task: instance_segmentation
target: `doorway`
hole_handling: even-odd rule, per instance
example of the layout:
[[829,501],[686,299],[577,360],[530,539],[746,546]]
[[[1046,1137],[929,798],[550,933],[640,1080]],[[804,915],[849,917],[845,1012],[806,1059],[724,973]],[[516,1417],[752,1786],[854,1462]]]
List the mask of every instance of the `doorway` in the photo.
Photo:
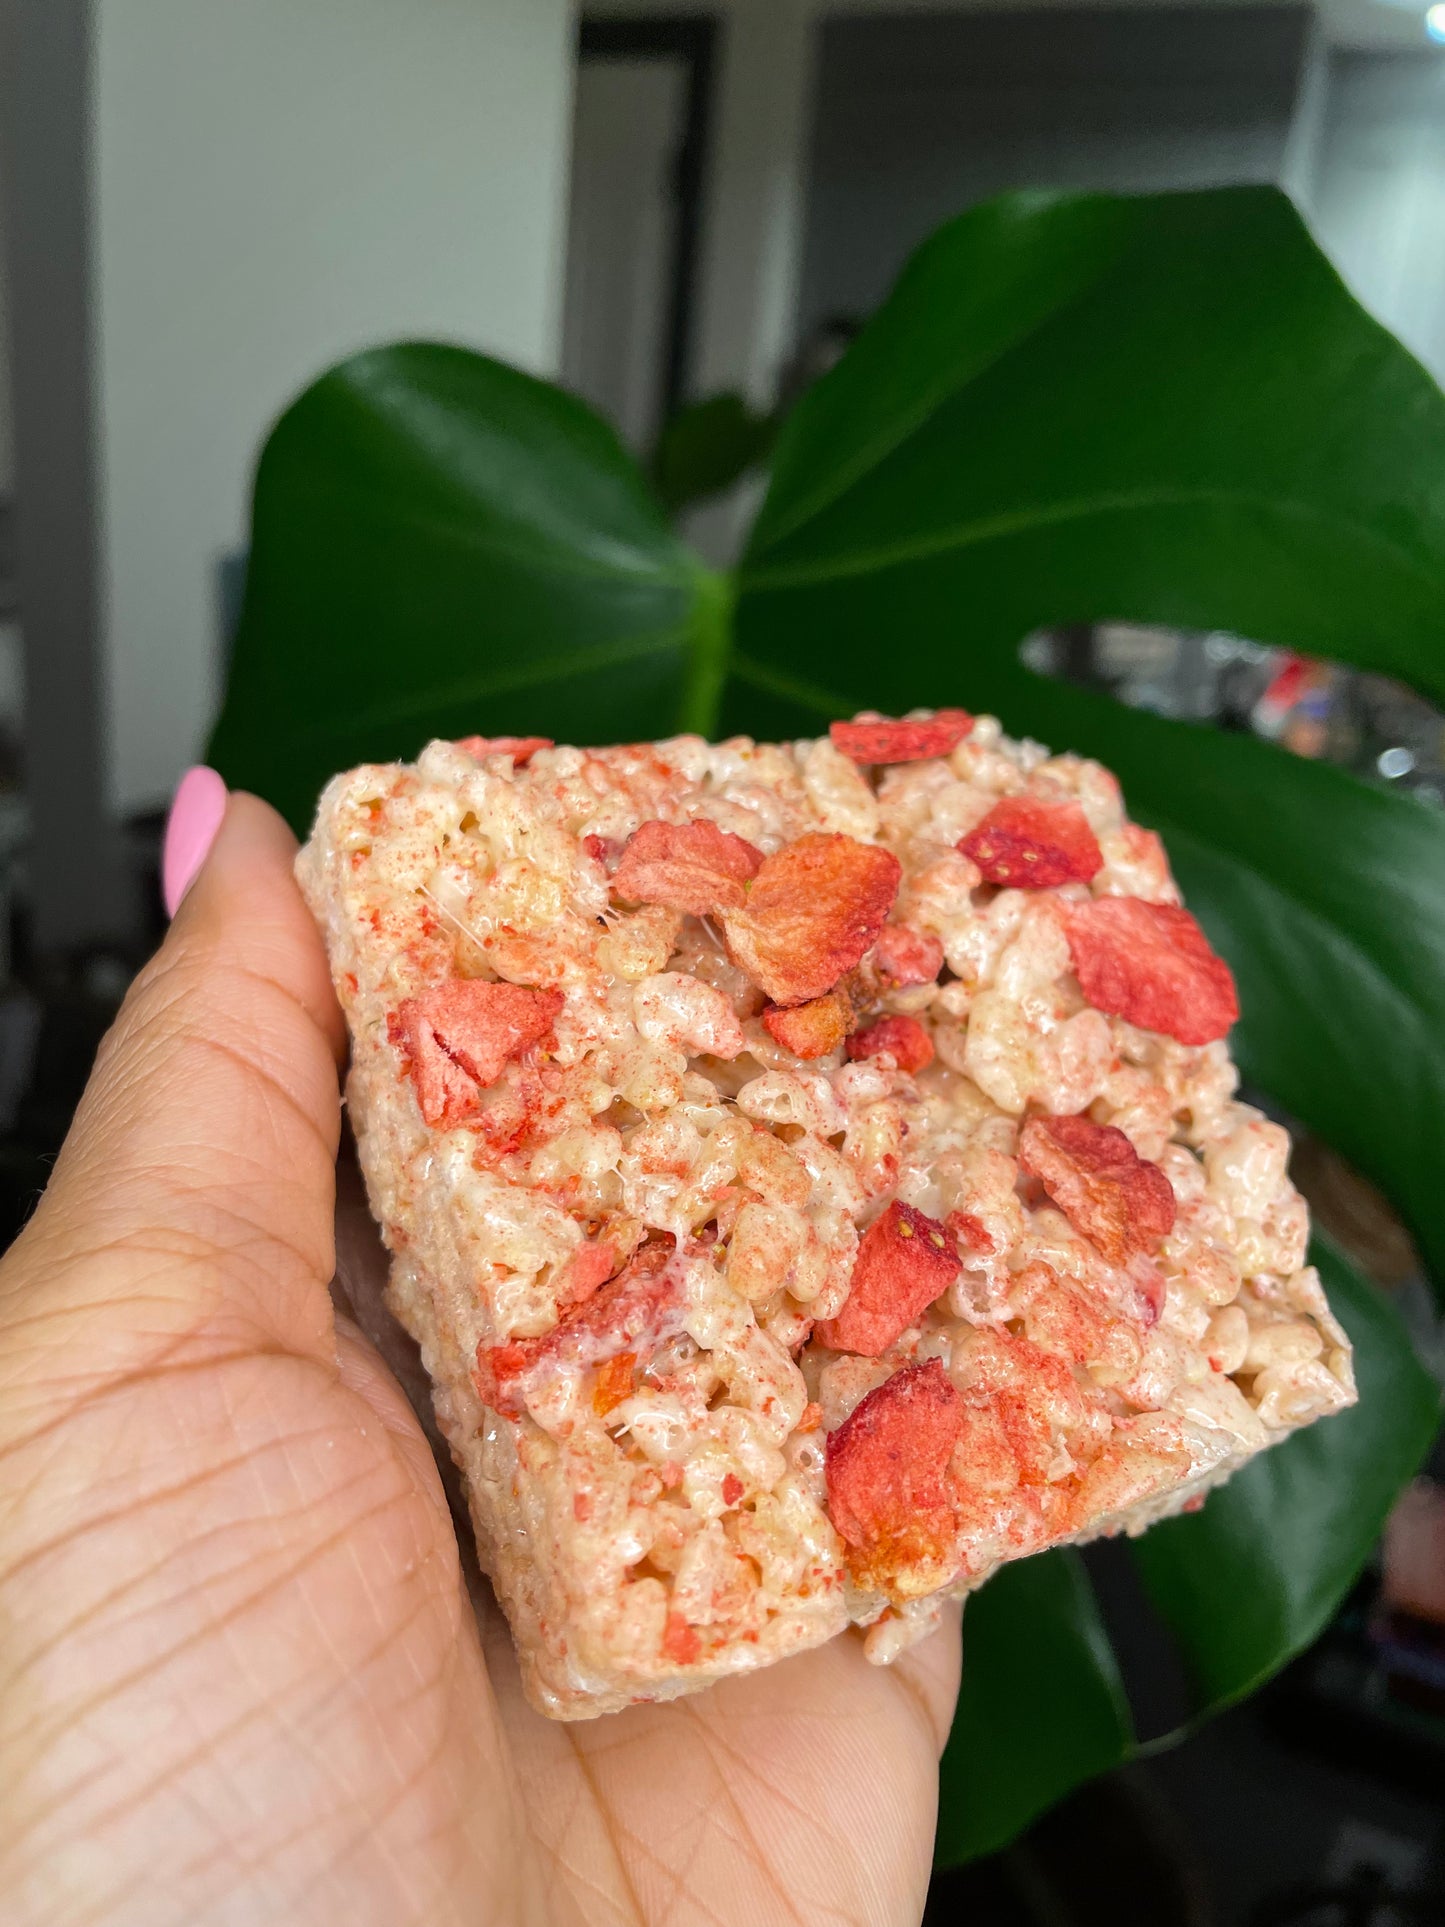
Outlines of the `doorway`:
[[574,123],[563,323],[562,380],[612,421],[629,447],[645,451],[685,392],[693,312],[703,176],[717,27],[711,18],[583,19]]

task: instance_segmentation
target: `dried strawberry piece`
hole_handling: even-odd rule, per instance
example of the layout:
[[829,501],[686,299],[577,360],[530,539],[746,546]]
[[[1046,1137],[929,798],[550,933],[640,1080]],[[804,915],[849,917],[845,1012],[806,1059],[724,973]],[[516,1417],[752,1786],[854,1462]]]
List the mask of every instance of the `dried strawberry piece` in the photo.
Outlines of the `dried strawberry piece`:
[[522,768],[538,750],[553,746],[553,739],[538,737],[521,737],[509,736],[487,737],[475,735],[458,741],[456,746],[479,761],[490,755],[506,754],[511,756],[515,767]]
[[610,1279],[617,1266],[618,1255],[608,1244],[588,1242],[578,1247],[566,1267],[559,1286],[558,1298],[560,1303],[576,1305],[583,1302]]
[[1134,1291],[1137,1317],[1147,1328],[1156,1324],[1163,1310],[1166,1297],[1166,1281],[1158,1265],[1146,1258],[1134,1258],[1127,1267],[1127,1274]]
[[522,1415],[526,1383],[540,1366],[551,1372],[591,1370],[627,1354],[635,1361],[652,1353],[664,1340],[680,1331],[686,1308],[681,1301],[673,1262],[674,1246],[669,1238],[642,1245],[622,1271],[547,1333],[478,1349],[474,1380],[480,1398],[492,1408],[512,1418]]
[[428,1125],[450,1128],[478,1114],[478,1089],[494,1083],[506,1063],[548,1034],[564,1003],[561,991],[532,989],[508,983],[456,979],[402,1002],[388,1031],[399,1037],[410,1059],[419,1106]]
[[684,1308],[678,1297],[678,1281],[673,1264],[675,1246],[670,1237],[659,1237],[640,1247],[620,1273],[551,1332],[533,1342],[559,1363],[593,1363],[627,1349],[638,1350],[644,1341],[649,1351],[679,1327]]
[[835,747],[858,764],[893,764],[916,761],[949,754],[973,727],[973,716],[961,709],[941,709],[930,719],[896,720],[881,718],[832,723],[829,734]]
[[890,1015],[849,1037],[847,1045],[848,1056],[855,1060],[890,1054],[902,1071],[914,1073],[926,1067],[934,1058],[934,1043],[925,1028],[908,1016]]
[[604,1416],[633,1394],[637,1356],[627,1351],[606,1361],[599,1367],[594,1386],[592,1402],[594,1410],[600,1416]]
[[1071,907],[1068,916],[1068,937],[1076,973],[1085,996],[1097,1009],[1122,1017],[1141,1028],[1170,1036],[1186,1045],[1199,1046],[1223,1037],[1240,1014],[1230,967],[1215,953],[1193,916],[1181,907],[1110,895]]
[[977,1255],[992,1255],[996,1249],[996,1241],[981,1218],[975,1214],[955,1209],[949,1213],[945,1221],[945,1230],[954,1240],[957,1246]]
[[965,1424],[965,1406],[937,1358],[901,1369],[868,1395],[826,1440],[825,1459],[829,1514],[836,1529],[854,1553],[850,1562],[861,1581],[904,1591],[913,1589],[896,1584],[909,1568],[923,1568],[921,1590],[933,1589],[939,1565],[951,1561],[951,1545],[956,1536],[956,1504],[948,1474],[950,1459]]
[[700,1636],[679,1611],[671,1610],[666,1617],[661,1647],[664,1656],[680,1664],[692,1664],[700,1657],[702,1648]]
[[813,833],[797,839],[763,862],[748,892],[746,907],[724,916],[724,927],[731,958],[778,1005],[804,1004],[829,992],[874,944],[897,895],[902,873],[898,859],[890,852],[839,833]]
[[795,1007],[768,1006],[762,1013],[763,1024],[777,1042],[800,1058],[815,1059],[836,1050],[848,1035],[854,1016],[852,1001],[840,991],[835,991]]
[[959,1259],[943,1225],[908,1205],[895,1200],[863,1234],[855,1260],[848,1299],[836,1317],[816,1327],[816,1335],[830,1348],[879,1357],[909,1325],[946,1291],[959,1271]]
[[387,1040],[406,1055],[422,1112],[426,1122],[449,1128],[475,1118],[479,1106],[477,1081],[445,1052],[424,1023],[403,1007],[387,1014]]
[[520,1417],[524,1409],[520,1394],[520,1385],[536,1358],[538,1341],[522,1339],[491,1347],[479,1346],[472,1379],[479,1396],[486,1405],[508,1416]]
[[743,838],[724,831],[708,819],[700,819],[682,826],[653,820],[643,823],[628,840],[612,881],[613,894],[629,902],[659,904],[701,917],[717,911],[741,909],[747,899],[746,887],[763,865],[762,853]]
[[1019,1167],[1037,1178],[1076,1230],[1096,1247],[1109,1264],[1119,1266],[1154,1249],[1174,1227],[1177,1203],[1169,1179],[1158,1165],[1139,1157],[1128,1137],[1115,1127],[1099,1125],[1082,1116],[1042,1116],[1028,1120],[1019,1137]]
[[880,932],[874,951],[874,959],[879,975],[890,987],[907,987],[935,982],[944,962],[943,946],[934,935],[914,930],[905,925],[889,924]]
[[745,1489],[742,1479],[737,1474],[730,1472],[722,1480],[721,1493],[725,1504],[730,1507],[735,1506],[742,1497]]
[[1003,797],[980,823],[957,843],[958,851],[976,864],[987,882],[1023,889],[1043,889],[1073,881],[1090,882],[1102,866],[1103,855],[1081,806],[1071,802],[1046,802],[1031,796]]

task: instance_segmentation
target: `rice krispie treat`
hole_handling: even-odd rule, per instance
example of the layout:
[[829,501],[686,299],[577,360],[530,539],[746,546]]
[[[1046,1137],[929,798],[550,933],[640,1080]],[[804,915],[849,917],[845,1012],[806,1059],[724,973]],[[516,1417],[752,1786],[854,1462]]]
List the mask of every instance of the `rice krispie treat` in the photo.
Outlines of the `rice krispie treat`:
[[1288,1179],[1286,1132],[1237,1101],[1224,1036],[1237,1013],[1232,976],[1180,902],[1157,836],[1126,821],[1115,780],[1097,764],[1006,739],[993,719],[946,711],[899,721],[863,716],[817,740],[775,745],[695,738],[588,751],[525,738],[433,742],[413,765],[364,766],[331,782],[298,872],[325,935],[354,1046],[347,1097],[372,1204],[393,1257],[388,1302],[422,1347],[440,1423],[464,1476],[482,1559],[514,1628],[531,1698],[568,1719],[682,1694],[865,1625],[869,1657],[887,1662],[1003,1562],[1187,1509],[1258,1450],[1354,1399],[1349,1345],[1306,1261],[1307,1212]]

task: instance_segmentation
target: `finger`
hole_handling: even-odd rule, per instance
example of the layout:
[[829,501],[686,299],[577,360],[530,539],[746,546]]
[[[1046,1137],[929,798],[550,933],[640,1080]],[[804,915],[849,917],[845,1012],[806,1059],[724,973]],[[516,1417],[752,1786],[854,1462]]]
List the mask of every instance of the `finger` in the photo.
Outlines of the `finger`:
[[387,1364],[366,1335],[344,1314],[336,1319],[336,1362],[341,1383],[363,1401],[384,1429],[407,1468],[413,1484],[432,1502],[443,1530],[450,1533],[454,1523],[433,1448],[419,1422],[415,1410]]
[[296,841],[278,815],[254,796],[232,795],[217,837],[162,946],[134,984],[107,1038],[43,1202],[17,1253],[11,1276],[40,1270],[79,1279],[78,1289],[110,1299],[143,1293],[153,1318],[190,1325],[201,1318],[262,1331],[289,1347],[326,1350],[331,1342],[333,1164],[339,1128],[337,1062],[345,1041],[319,934],[292,875]]
[[[449,1452],[437,1428],[433,1413],[432,1386],[416,1342],[389,1311],[385,1296],[389,1275],[389,1258],[369,1205],[352,1138],[344,1133],[336,1174],[335,1268],[330,1293],[339,1313],[345,1313],[362,1333],[404,1393],[444,1470],[443,1476],[456,1477]],[[465,1516],[464,1498],[458,1511]]]
[[932,1738],[935,1754],[941,1757],[953,1721],[961,1675],[961,1627],[963,1607],[959,1600],[945,1601],[937,1629],[901,1656],[890,1669],[894,1681],[912,1695]]

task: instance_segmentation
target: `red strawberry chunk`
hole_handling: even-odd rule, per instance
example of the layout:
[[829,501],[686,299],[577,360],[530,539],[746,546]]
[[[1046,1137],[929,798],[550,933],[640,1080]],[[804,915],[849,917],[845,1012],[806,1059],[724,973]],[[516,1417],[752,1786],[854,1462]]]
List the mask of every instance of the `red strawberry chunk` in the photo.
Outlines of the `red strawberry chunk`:
[[1181,907],[1112,895],[1071,907],[1068,916],[1068,934],[1075,970],[1085,997],[1099,1010],[1120,1016],[1143,1029],[1171,1036],[1185,1045],[1200,1046],[1224,1036],[1240,1014],[1230,967],[1215,953],[1193,916]]
[[873,952],[879,974],[889,986],[900,987],[920,985],[936,981],[944,960],[943,946],[934,935],[914,930],[905,925],[889,924],[880,933]]
[[1020,1169],[1037,1178],[1077,1231],[1097,1248],[1109,1264],[1120,1266],[1155,1249],[1174,1227],[1177,1203],[1169,1179],[1158,1165],[1139,1157],[1128,1137],[1115,1127],[1099,1125],[1082,1116],[1040,1116],[1026,1122],[1019,1138]]
[[1148,1328],[1156,1324],[1164,1308],[1167,1291],[1165,1279],[1157,1264],[1147,1258],[1135,1257],[1126,1269],[1133,1289],[1139,1321]]
[[[680,1299],[671,1243],[659,1239],[640,1248],[621,1272],[545,1334],[478,1349],[474,1381],[481,1400],[506,1416],[521,1416],[527,1384],[540,1368],[550,1372],[591,1370],[627,1355],[631,1361],[626,1368],[629,1390],[635,1361],[650,1355],[666,1339],[680,1331],[685,1308]],[[621,1368],[599,1378],[599,1389],[604,1399],[619,1388]]]
[[973,717],[962,709],[941,709],[931,719],[905,720],[869,718],[830,724],[831,742],[845,755],[859,764],[893,764],[917,761],[949,754],[973,727]]
[[664,1656],[681,1665],[694,1664],[701,1656],[702,1646],[700,1635],[678,1610],[670,1610],[666,1617],[661,1647]]
[[793,1006],[824,996],[872,948],[896,898],[902,874],[898,859],[890,852],[839,833],[812,833],[797,839],[763,862],[749,890],[745,907],[724,915],[724,928],[731,958],[778,1005]]
[[977,1255],[992,1255],[996,1249],[995,1238],[981,1218],[975,1214],[955,1209],[949,1213],[945,1221],[945,1229],[959,1247]]
[[612,880],[613,894],[626,901],[662,905],[699,916],[742,908],[747,899],[747,886],[763,864],[762,853],[743,838],[724,831],[708,819],[701,819],[681,826],[654,820],[643,823],[628,840]]
[[635,1355],[625,1351],[604,1362],[598,1369],[592,1399],[594,1412],[603,1417],[632,1394],[637,1361]]
[[957,1254],[941,1223],[896,1200],[869,1226],[860,1243],[854,1265],[848,1299],[836,1317],[816,1327],[816,1335],[830,1348],[878,1357],[947,1290],[960,1268]]
[[1071,802],[1046,802],[1028,795],[1003,797],[974,829],[958,841],[957,849],[976,864],[987,882],[1016,888],[1043,889],[1073,881],[1090,882],[1102,866],[1103,855],[1081,806]]
[[825,1455],[828,1507],[833,1524],[853,1553],[850,1563],[861,1580],[886,1586],[901,1568],[936,1566],[947,1561],[956,1532],[956,1505],[948,1464],[965,1425],[965,1406],[937,1358],[900,1370],[864,1398],[845,1421],[827,1437]]
[[769,1006],[762,1013],[763,1024],[777,1042],[800,1058],[813,1059],[826,1055],[838,1048],[847,1036],[854,1016],[851,1000],[840,992],[834,991],[807,1003],[789,1008]]
[[927,1029],[908,1016],[892,1015],[883,1018],[848,1038],[847,1053],[851,1059],[871,1058],[885,1054],[891,1055],[901,1071],[914,1073],[926,1067],[934,1058],[934,1046]]
[[617,1256],[612,1247],[604,1243],[587,1242],[578,1247],[566,1267],[559,1290],[559,1303],[580,1304],[610,1279],[617,1265]]
[[409,1057],[419,1105],[426,1123],[448,1129],[477,1115],[479,1088],[495,1083],[505,1064],[547,1035],[565,1000],[561,991],[532,989],[508,983],[456,979],[402,1002],[391,1028],[398,1035]]
[[458,741],[456,746],[479,761],[491,755],[502,754],[510,755],[516,768],[522,768],[538,750],[553,746],[553,740],[536,736],[528,737],[502,736],[495,737],[471,736]]

